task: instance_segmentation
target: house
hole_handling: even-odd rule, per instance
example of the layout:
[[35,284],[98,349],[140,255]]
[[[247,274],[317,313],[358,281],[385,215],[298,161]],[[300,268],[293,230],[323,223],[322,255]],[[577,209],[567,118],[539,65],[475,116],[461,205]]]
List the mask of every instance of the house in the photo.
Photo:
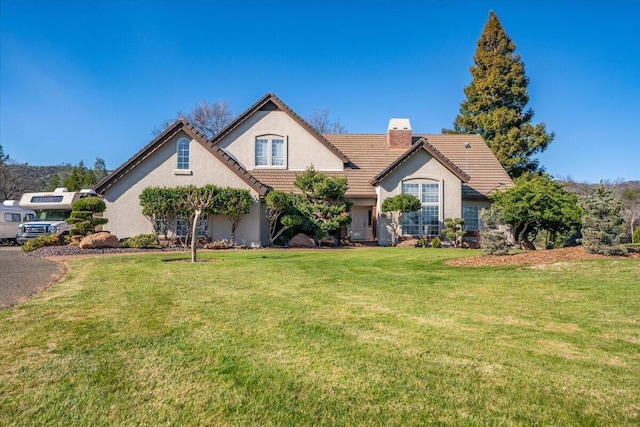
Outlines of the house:
[[[207,139],[185,120],[179,119],[96,186],[96,191],[104,196],[109,230],[120,237],[153,232],[153,226],[141,213],[139,194],[147,186],[175,186],[212,184],[247,189],[255,200],[249,214],[243,218],[236,232],[236,241],[256,247],[268,244],[268,230],[262,198],[272,189],[295,191],[294,179],[310,165],[331,176],[347,176],[349,185],[347,196],[355,202],[351,212],[352,221],[347,231],[352,240],[375,240],[383,246],[391,243],[390,225],[380,208],[385,198],[404,192],[417,196],[423,203],[420,212],[403,215],[401,234],[439,236],[445,217],[463,217],[468,231],[477,230],[479,209],[490,206],[488,195],[491,191],[512,186],[512,182],[480,135],[413,135],[409,119],[390,119],[387,134],[319,134],[274,94],[268,93],[243,113],[212,139]],[[229,239],[231,223],[224,217],[214,216],[207,219],[205,235],[212,240]]]

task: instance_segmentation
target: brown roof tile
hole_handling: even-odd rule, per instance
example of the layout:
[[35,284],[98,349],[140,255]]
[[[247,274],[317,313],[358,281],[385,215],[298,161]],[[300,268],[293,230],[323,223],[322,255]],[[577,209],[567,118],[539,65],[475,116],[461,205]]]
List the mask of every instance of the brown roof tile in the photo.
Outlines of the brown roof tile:
[[[437,150],[434,154],[441,154],[438,159],[452,170],[463,181],[468,180],[463,187],[463,198],[468,199],[484,199],[493,190],[514,185],[486,144],[479,135],[435,135],[414,135],[413,139],[416,144],[423,138],[423,145]],[[386,134],[324,134],[326,138],[351,160],[343,172],[328,172],[329,176],[347,176],[349,183],[348,196],[356,198],[367,197],[376,198],[375,188],[371,183],[377,175],[384,171],[400,158],[413,150],[393,149],[388,148]],[[295,192],[294,179],[302,172],[275,170],[254,170],[250,173],[259,181],[275,189]],[[466,143],[470,146],[468,150],[468,172],[466,158]]]

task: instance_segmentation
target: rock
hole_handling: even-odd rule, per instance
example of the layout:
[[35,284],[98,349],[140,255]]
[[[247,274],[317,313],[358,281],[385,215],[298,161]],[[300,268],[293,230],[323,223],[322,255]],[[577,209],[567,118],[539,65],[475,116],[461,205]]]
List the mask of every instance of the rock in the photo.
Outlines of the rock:
[[534,244],[526,239],[523,239],[521,243],[521,248],[525,250],[536,250],[536,248]]
[[328,246],[332,247],[337,245],[337,239],[333,236],[324,236],[320,241],[320,246]]
[[414,238],[411,238],[403,240],[397,244],[397,247],[417,247],[418,245],[419,240]]
[[302,233],[297,233],[289,242],[289,247],[296,248],[312,248],[316,247],[315,241],[310,237]]
[[83,249],[93,249],[114,248],[118,248],[119,242],[117,237],[107,232],[99,232],[97,233],[91,234],[82,239],[79,246]]
[[227,241],[225,240],[221,240],[217,241],[213,241],[209,243],[207,243],[202,247],[205,249],[227,249],[230,247]]

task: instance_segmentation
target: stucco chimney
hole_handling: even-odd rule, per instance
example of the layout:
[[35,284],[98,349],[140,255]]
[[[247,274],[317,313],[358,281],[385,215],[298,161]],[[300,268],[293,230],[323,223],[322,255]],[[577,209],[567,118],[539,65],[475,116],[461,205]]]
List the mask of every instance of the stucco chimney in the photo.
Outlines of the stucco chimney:
[[411,147],[412,143],[412,132],[409,119],[392,118],[389,122],[387,140],[389,148],[396,148],[407,149]]

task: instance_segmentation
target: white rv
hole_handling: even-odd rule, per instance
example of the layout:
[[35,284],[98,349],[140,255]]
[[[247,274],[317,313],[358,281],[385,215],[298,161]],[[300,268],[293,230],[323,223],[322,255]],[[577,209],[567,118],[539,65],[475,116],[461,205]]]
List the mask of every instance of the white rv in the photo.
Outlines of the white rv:
[[23,194],[19,204],[20,208],[36,210],[36,216],[35,220],[20,224],[16,240],[18,244],[23,244],[27,241],[36,237],[49,234],[68,234],[72,226],[66,223],[66,219],[70,217],[73,203],[80,198],[98,195],[91,189],[83,189],[77,192],[70,192],[65,188],[58,188],[51,192],[27,193]]
[[34,210],[28,209],[24,209],[20,208],[17,201],[13,200],[5,200],[0,206],[0,243],[16,243],[16,236],[17,236],[20,224],[26,221],[30,221],[34,219],[36,215]]

